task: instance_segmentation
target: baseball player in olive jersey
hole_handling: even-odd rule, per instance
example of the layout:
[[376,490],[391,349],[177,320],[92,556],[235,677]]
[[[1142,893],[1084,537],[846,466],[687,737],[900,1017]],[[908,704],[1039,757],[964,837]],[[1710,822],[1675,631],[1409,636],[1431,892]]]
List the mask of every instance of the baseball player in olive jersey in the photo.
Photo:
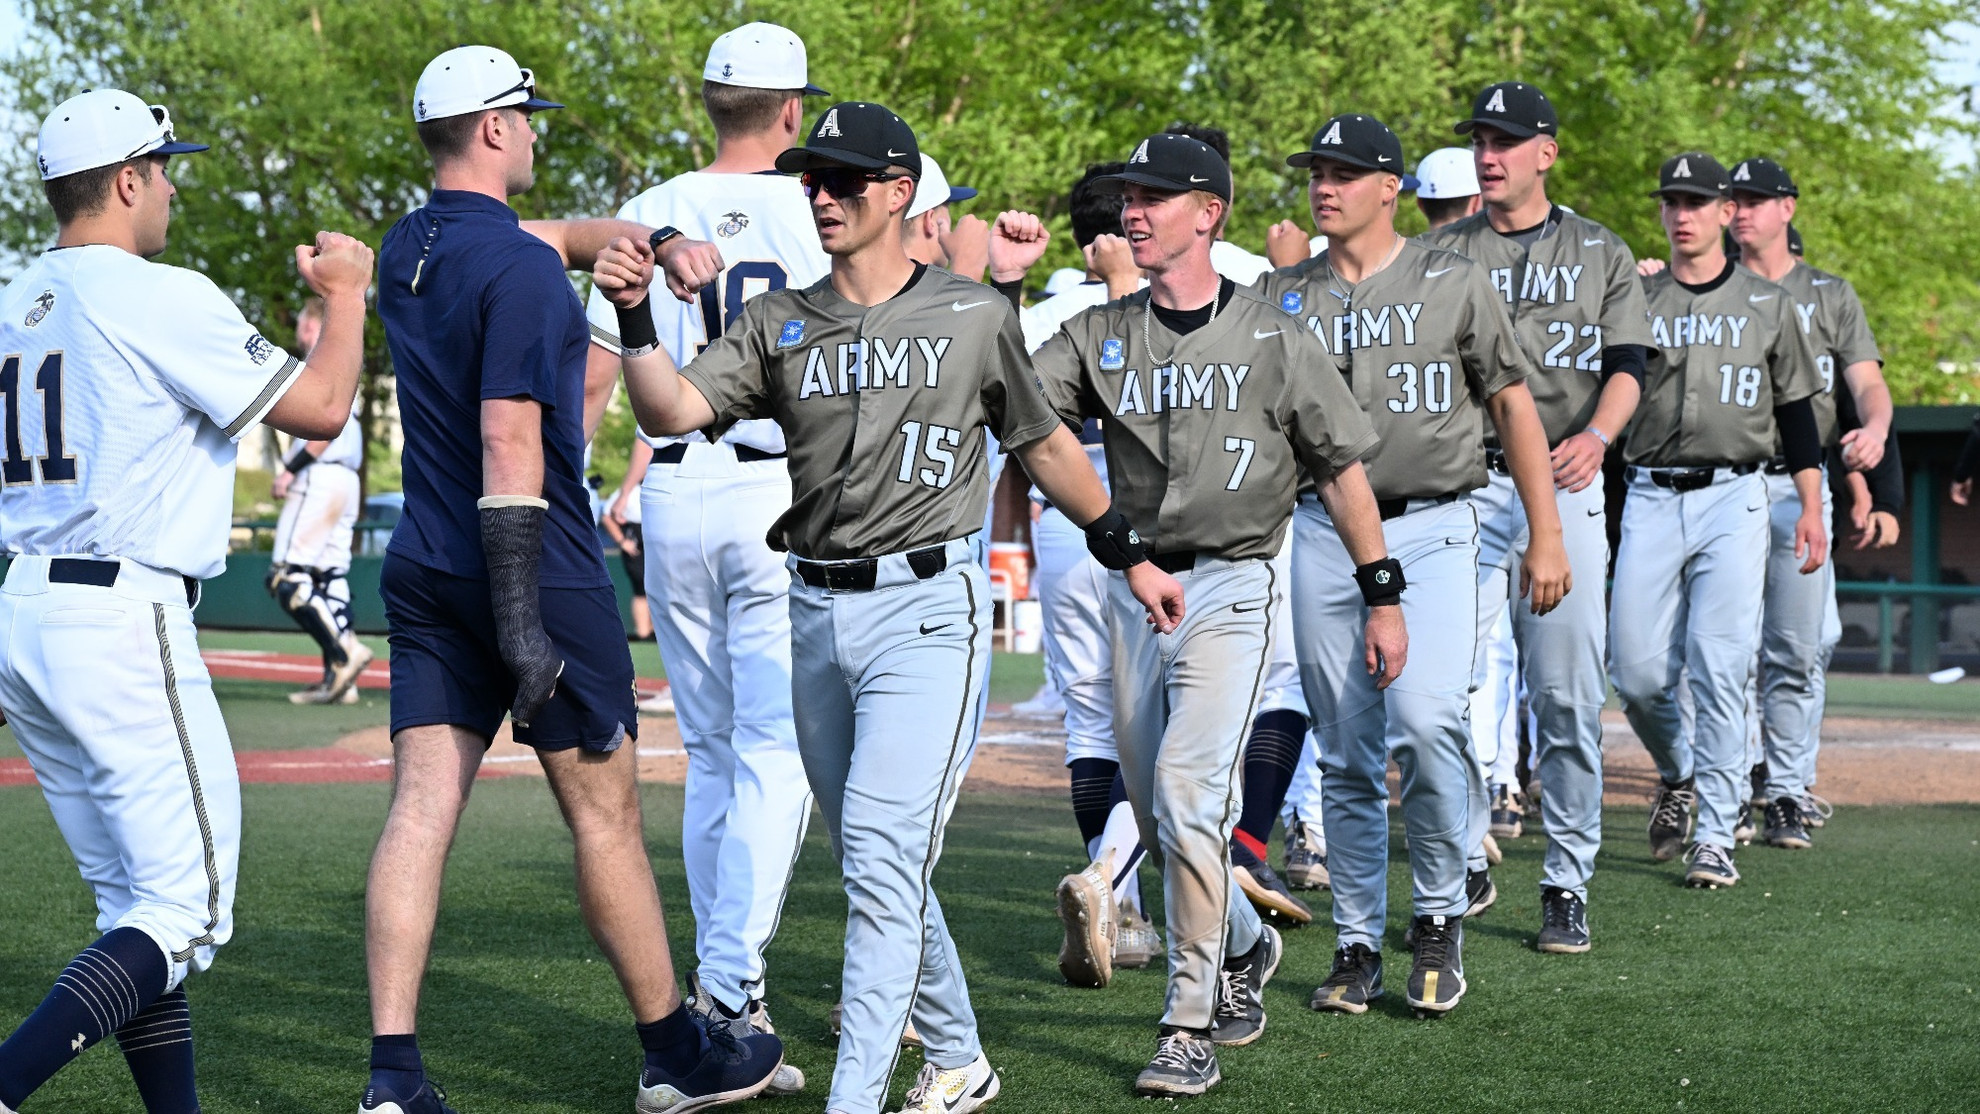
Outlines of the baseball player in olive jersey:
[[[1822,820],[1812,794],[1828,663],[1841,634],[1832,563],[1825,563],[1816,575],[1800,576],[1793,528],[1799,512],[1795,482],[1779,456],[1764,469],[1771,507],[1769,548],[1758,677],[1759,715],[1765,767],[1763,840],[1781,848],[1808,848],[1810,827]],[[1873,469],[1882,459],[1892,413],[1891,396],[1881,374],[1881,359],[1856,292],[1846,280],[1799,262],[1787,247],[1787,229],[1796,211],[1798,190],[1787,171],[1769,159],[1751,158],[1736,165],[1731,174],[1731,193],[1736,209],[1731,232],[1741,248],[1740,265],[1790,292],[1797,322],[1812,350],[1822,389],[1810,400],[1824,447],[1839,444],[1844,465],[1853,470]],[[1842,434],[1837,417],[1838,372],[1860,419],[1861,427]],[[1825,481],[1823,521],[1829,521],[1829,486]]]
[[790,552],[795,722],[805,768],[842,866],[849,900],[842,1041],[826,1109],[844,1114],[880,1111],[910,1013],[927,1056],[906,1110],[962,1114],[995,1098],[999,1085],[979,1042],[960,963],[929,880],[941,850],[943,829],[976,739],[991,645],[988,576],[972,557],[986,502],[985,427],[1021,458],[1028,474],[1087,533],[1103,563],[1122,568],[1164,631],[1181,619],[1181,588],[1144,559],[1130,525],[1113,510],[1077,439],[1062,426],[1036,385],[1014,310],[985,286],[909,261],[901,245],[901,214],[912,200],[920,165],[915,134],[901,119],[878,105],[848,101],[821,113],[803,146],[778,156],[779,170],[801,172],[832,274],[809,287],[768,292],[749,301],[728,332],[679,373],[656,341],[644,299],[652,261],[644,246],[621,240],[601,255],[594,277],[616,304],[634,413],[649,436],[720,430],[734,420],[774,418],[787,436],[793,506],[769,530],[771,547]]
[[[1700,806],[1687,884],[1714,888],[1735,883],[1733,825],[1745,802],[1746,687],[1758,647],[1768,548],[1769,495],[1759,469],[1774,453],[1777,434],[1801,504],[1792,539],[1802,575],[1816,571],[1827,557],[1821,497],[1821,441],[1811,400],[1822,384],[1787,291],[1730,262],[1721,241],[1734,210],[1727,171],[1712,156],[1692,151],[1665,161],[1655,193],[1671,251],[1671,267],[1644,280],[1654,350],[1641,404],[1624,442],[1628,491],[1611,603],[1610,673],[1629,721],[1663,778],[1648,827],[1653,858],[1665,861],[1678,855],[1692,829],[1691,806]],[[1679,683],[1686,684],[1696,712],[1687,739],[1678,702]]]
[[[1215,150],[1196,138],[1161,133],[1142,141],[1121,171],[1101,181],[1127,197],[1121,223],[1150,288],[1075,316],[1034,357],[1040,384],[1069,424],[1102,417],[1110,480],[1123,510],[1141,523],[1154,563],[1185,580],[1190,614],[1172,634],[1147,629],[1124,579],[1110,577],[1109,605],[1115,667],[1114,720],[1121,769],[1145,844],[1163,863],[1171,974],[1157,1052],[1135,1087],[1148,1096],[1201,1095],[1221,1079],[1214,1044],[1241,1045],[1257,1040],[1265,1025],[1262,991],[1281,959],[1281,941],[1240,893],[1226,848],[1237,821],[1236,772],[1272,660],[1275,611],[1285,591],[1274,569],[1291,514],[1301,464],[1340,519],[1358,568],[1388,569],[1377,509],[1359,461],[1376,439],[1324,348],[1254,292],[1217,275],[1209,254],[1232,193],[1230,168]],[[1395,598],[1385,587],[1366,636],[1367,669],[1386,684],[1404,665],[1406,639]]]
[[1403,157],[1395,134],[1371,116],[1340,115],[1326,123],[1288,165],[1311,168],[1310,202],[1328,251],[1260,280],[1269,300],[1310,328],[1336,358],[1383,441],[1364,463],[1380,507],[1388,547],[1410,582],[1402,610],[1412,630],[1462,625],[1466,638],[1419,639],[1399,680],[1382,691],[1359,667],[1365,604],[1353,581],[1356,565],[1329,510],[1303,494],[1295,517],[1293,617],[1303,685],[1321,743],[1324,811],[1338,940],[1333,971],[1312,998],[1315,1008],[1360,1013],[1381,990],[1381,944],[1386,915],[1388,838],[1386,764],[1392,755],[1399,766],[1414,893],[1414,962],[1406,998],[1419,1012],[1448,1012],[1464,994],[1461,917],[1469,906],[1466,869],[1471,787],[1478,777],[1466,726],[1478,605],[1478,518],[1466,494],[1486,484],[1484,416],[1497,428],[1532,538],[1524,554],[1520,591],[1537,614],[1551,611],[1570,587],[1543,427],[1524,382],[1532,371],[1486,268],[1454,253],[1400,237],[1393,228]]
[[[1425,242],[1458,252],[1484,267],[1536,369],[1527,381],[1552,448],[1553,481],[1569,562],[1584,587],[1544,616],[1511,605],[1512,568],[1526,544],[1525,516],[1502,449],[1488,437],[1488,484],[1469,496],[1480,522],[1480,657],[1498,619],[1509,612],[1534,726],[1533,768],[1544,788],[1546,851],[1541,887],[1543,925],[1536,944],[1544,952],[1584,952],[1589,946],[1585,901],[1601,836],[1601,709],[1607,695],[1603,672],[1607,625],[1602,590],[1610,557],[1601,466],[1609,443],[1623,432],[1640,396],[1649,340],[1643,296],[1631,250],[1614,231],[1549,202],[1545,178],[1558,153],[1556,113],[1539,88],[1509,81],[1485,88],[1456,131],[1470,134],[1484,211],[1422,237]],[[1483,841],[1493,810],[1510,803],[1510,786],[1486,786],[1482,780],[1473,785],[1470,847],[1472,872],[1484,870]],[[1498,725],[1473,722],[1474,738]]]

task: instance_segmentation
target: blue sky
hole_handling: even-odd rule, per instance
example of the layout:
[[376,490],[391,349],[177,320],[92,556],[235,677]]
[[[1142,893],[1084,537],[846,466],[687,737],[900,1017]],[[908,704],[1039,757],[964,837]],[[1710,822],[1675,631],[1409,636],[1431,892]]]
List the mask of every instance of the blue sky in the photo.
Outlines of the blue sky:
[[[1980,85],[1980,27],[1972,24],[1955,24],[1951,30],[1955,44],[1942,64],[1942,71],[1948,80],[1959,86],[1970,88]],[[0,0],[0,53],[10,53],[26,29],[19,0]],[[1968,165],[1980,160],[1980,154],[1971,147],[1962,145],[1960,149],[1950,152],[1955,162]],[[0,111],[11,110],[12,104],[0,100]]]

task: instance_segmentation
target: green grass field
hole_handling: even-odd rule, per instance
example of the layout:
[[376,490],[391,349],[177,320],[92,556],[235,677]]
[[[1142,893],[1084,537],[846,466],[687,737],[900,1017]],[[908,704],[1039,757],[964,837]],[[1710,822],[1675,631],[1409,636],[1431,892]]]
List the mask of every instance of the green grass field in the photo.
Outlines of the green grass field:
[[[1598,950],[1578,958],[1533,953],[1539,841],[1514,841],[1498,876],[1504,897],[1468,935],[1469,998],[1450,1019],[1412,1020],[1395,993],[1360,1019],[1311,1013],[1304,1003],[1325,972],[1333,933],[1322,927],[1288,933],[1286,961],[1267,994],[1271,1025],[1261,1043],[1223,1054],[1227,1084],[1195,1106],[1203,1111],[1570,1110],[1973,1110],[1980,1099],[1980,981],[1969,959],[1980,902],[1980,808],[1841,809],[1813,853],[1744,851],[1745,882],[1728,892],[1685,891],[1674,866],[1649,864],[1636,836],[1641,810],[1616,810],[1591,912]],[[569,841],[539,780],[483,783],[453,858],[421,1032],[431,1068],[466,1114],[625,1110],[638,1054],[616,985],[576,915],[569,877]],[[360,919],[365,861],[383,815],[384,786],[249,787],[237,938],[192,989],[206,1110],[213,1112],[348,1110],[362,1085],[367,1044]],[[1094,1112],[1145,1109],[1128,1085],[1150,1050],[1164,982],[1158,970],[1124,972],[1107,991],[1071,990],[1058,980],[1052,886],[1075,862],[1070,816],[1061,802],[1031,798],[968,798],[957,812],[938,882],[966,961],[986,1046],[1006,1083],[1000,1110]],[[92,936],[89,901],[34,790],[0,790],[0,825],[12,844],[0,957],[0,1020],[23,1017],[68,955]],[[771,957],[771,999],[794,1061],[814,1080],[806,1099],[760,1100],[751,1111],[819,1110],[832,1057],[824,1020],[837,988],[845,905],[816,827]],[[137,1109],[120,1057],[98,1048],[57,1078],[27,1110],[95,1114]],[[692,945],[678,856],[679,790],[648,789],[648,844],[670,908],[676,955]],[[1393,929],[1388,949],[1396,988],[1408,962]],[[1406,900],[1399,870],[1391,903]],[[919,1059],[903,1056],[902,1085]]]

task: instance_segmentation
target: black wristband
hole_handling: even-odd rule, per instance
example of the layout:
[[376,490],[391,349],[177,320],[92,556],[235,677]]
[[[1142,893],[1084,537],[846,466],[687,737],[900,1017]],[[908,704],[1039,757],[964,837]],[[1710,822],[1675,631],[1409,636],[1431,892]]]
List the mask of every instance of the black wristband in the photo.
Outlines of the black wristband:
[[1023,277],[1008,281],[992,280],[990,284],[993,289],[1007,299],[1013,309],[1022,310]]
[[1361,590],[1365,605],[1372,607],[1398,603],[1406,584],[1402,564],[1394,557],[1386,557],[1380,560],[1356,567],[1354,578]]
[[657,348],[657,330],[651,310],[651,295],[631,308],[615,307],[620,335],[620,345],[623,357],[632,358],[647,355]]
[[1084,531],[1090,553],[1102,566],[1111,570],[1125,570],[1148,559],[1141,538],[1122,513],[1111,507],[1102,516],[1086,526]]
[[298,445],[292,454],[284,463],[285,470],[292,474],[298,473],[317,461],[317,457],[307,451],[306,443]]

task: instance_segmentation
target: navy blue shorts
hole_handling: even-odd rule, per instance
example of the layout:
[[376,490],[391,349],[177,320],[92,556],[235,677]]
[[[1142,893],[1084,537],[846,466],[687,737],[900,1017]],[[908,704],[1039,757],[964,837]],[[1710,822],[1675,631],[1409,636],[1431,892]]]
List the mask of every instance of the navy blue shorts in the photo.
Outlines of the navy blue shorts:
[[[452,576],[388,551],[379,583],[389,628],[391,679],[391,731],[436,724],[461,726],[492,740],[514,698],[515,681],[499,655],[487,581]],[[608,752],[637,734],[633,668],[615,593],[611,587],[539,590],[546,634],[566,662],[552,697],[530,726],[514,728],[515,739],[542,752],[577,748]]]

